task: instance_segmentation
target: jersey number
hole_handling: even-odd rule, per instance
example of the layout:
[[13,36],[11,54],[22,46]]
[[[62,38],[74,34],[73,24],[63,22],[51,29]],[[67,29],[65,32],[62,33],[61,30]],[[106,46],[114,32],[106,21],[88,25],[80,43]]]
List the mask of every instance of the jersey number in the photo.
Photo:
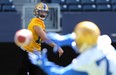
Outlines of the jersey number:
[[109,67],[109,63],[106,57],[101,58],[100,60],[96,61],[96,64],[99,66],[102,61],[105,60],[106,62],[106,75],[112,75],[109,69],[111,69]]

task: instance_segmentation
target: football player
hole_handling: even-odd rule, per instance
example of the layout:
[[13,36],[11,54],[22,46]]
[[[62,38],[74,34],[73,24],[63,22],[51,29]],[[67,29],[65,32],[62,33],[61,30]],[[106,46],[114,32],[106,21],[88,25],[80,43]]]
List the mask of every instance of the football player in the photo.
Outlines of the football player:
[[[41,2],[37,4],[33,12],[34,12],[35,17],[31,19],[31,20],[29,24],[27,29],[31,31],[33,35],[33,39],[32,40],[29,44],[25,46],[21,46],[21,50],[22,49],[29,54],[35,53],[36,54],[41,57],[41,43],[44,42],[50,46],[52,47],[56,47],[57,45],[49,39],[46,35],[46,28],[44,22],[44,21],[47,17],[49,12],[49,9],[46,3]],[[28,72],[29,74],[30,75],[39,75],[37,74],[38,72],[38,67],[37,69],[33,67],[34,66],[30,63],[30,60],[28,60],[28,56],[27,55],[25,56],[24,54],[23,60],[24,58],[24,62],[22,59],[22,66],[20,67],[23,67],[19,70],[23,70],[18,72],[22,74],[18,74],[21,75],[26,75]],[[61,56],[63,53],[64,52],[61,47],[58,47],[59,56]],[[24,71],[23,72],[23,73],[20,72]],[[32,67],[30,67],[31,65]],[[24,72],[25,74],[23,74]]]
[[[31,32],[32,30],[33,36],[33,40],[29,45],[22,47],[23,49],[30,52],[34,52],[34,50],[42,51],[41,50],[41,45],[42,41],[46,43],[50,46],[53,47],[58,46],[53,42],[46,36],[46,32],[44,31],[46,31],[44,21],[47,17],[49,12],[48,6],[44,3],[41,2],[37,4],[34,10],[34,13],[35,17],[31,19],[30,24],[29,22],[28,28]],[[59,55],[60,55],[64,52],[63,51],[59,46],[58,53],[59,51]]]
[[[48,75],[116,75],[116,70],[115,72],[116,66],[116,52],[114,47],[112,46],[110,41],[106,41],[109,40],[109,37],[105,36],[105,37],[100,35],[100,30],[96,24],[90,21],[82,21],[75,26],[74,31],[74,32],[76,36],[75,41],[78,48],[77,52],[81,53],[80,54],[79,56],[74,59],[73,59],[72,63],[65,67],[60,66],[55,64],[55,63],[48,61],[46,55],[46,50],[43,50],[43,54],[42,59],[38,59],[30,58],[31,61],[35,61],[33,64],[37,65],[43,69]],[[103,44],[105,45],[102,45]]]

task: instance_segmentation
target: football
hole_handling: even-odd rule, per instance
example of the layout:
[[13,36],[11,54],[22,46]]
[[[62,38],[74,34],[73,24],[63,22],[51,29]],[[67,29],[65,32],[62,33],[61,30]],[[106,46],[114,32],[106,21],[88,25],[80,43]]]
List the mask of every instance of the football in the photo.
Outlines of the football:
[[32,38],[32,32],[30,30],[26,29],[21,29],[17,31],[16,32],[14,37],[14,41],[17,46],[19,46],[19,47],[28,45],[32,40],[33,36]]

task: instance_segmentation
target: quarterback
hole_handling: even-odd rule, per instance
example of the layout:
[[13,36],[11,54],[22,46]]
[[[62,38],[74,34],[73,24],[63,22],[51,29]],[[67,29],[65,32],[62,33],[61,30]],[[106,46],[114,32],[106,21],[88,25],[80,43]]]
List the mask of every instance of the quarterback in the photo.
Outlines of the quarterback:
[[[34,17],[31,19],[27,29],[31,31],[33,36],[32,40],[29,44],[25,46],[21,46],[21,50],[22,48],[26,53],[27,51],[27,55],[23,55],[25,56],[21,59],[23,59],[25,60],[22,60],[21,64],[22,62],[22,64],[21,68],[18,70],[22,70],[18,72],[22,74],[18,74],[20,75],[26,75],[28,73],[30,75],[39,75],[37,74],[38,72],[38,68],[34,68],[32,64],[31,64],[29,59],[28,58],[28,55],[32,54],[33,53],[34,53],[39,56],[41,57],[41,43],[44,42],[50,46],[52,47],[56,47],[57,45],[49,39],[46,35],[46,28],[44,22],[44,21],[47,17],[49,12],[49,9],[46,3],[40,2],[35,6],[34,12],[33,10],[35,16],[36,17]],[[63,53],[64,52],[60,46],[58,49],[59,56],[61,56]],[[24,59],[26,58],[27,58],[28,59]],[[21,73],[22,72],[24,73]]]

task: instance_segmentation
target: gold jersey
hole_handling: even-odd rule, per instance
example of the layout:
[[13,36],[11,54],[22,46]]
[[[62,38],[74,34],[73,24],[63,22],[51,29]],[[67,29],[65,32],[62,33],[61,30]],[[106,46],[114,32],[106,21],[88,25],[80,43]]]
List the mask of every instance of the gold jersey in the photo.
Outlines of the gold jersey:
[[45,32],[45,26],[44,21],[40,20],[42,19],[36,18],[32,18],[28,26],[28,29],[32,31],[33,35],[33,37],[32,42],[27,45],[23,47],[23,49],[29,51],[29,52],[33,52],[34,49],[39,50],[41,50],[41,41],[42,41],[40,37],[38,35],[34,29],[34,26],[38,26],[41,27]]

